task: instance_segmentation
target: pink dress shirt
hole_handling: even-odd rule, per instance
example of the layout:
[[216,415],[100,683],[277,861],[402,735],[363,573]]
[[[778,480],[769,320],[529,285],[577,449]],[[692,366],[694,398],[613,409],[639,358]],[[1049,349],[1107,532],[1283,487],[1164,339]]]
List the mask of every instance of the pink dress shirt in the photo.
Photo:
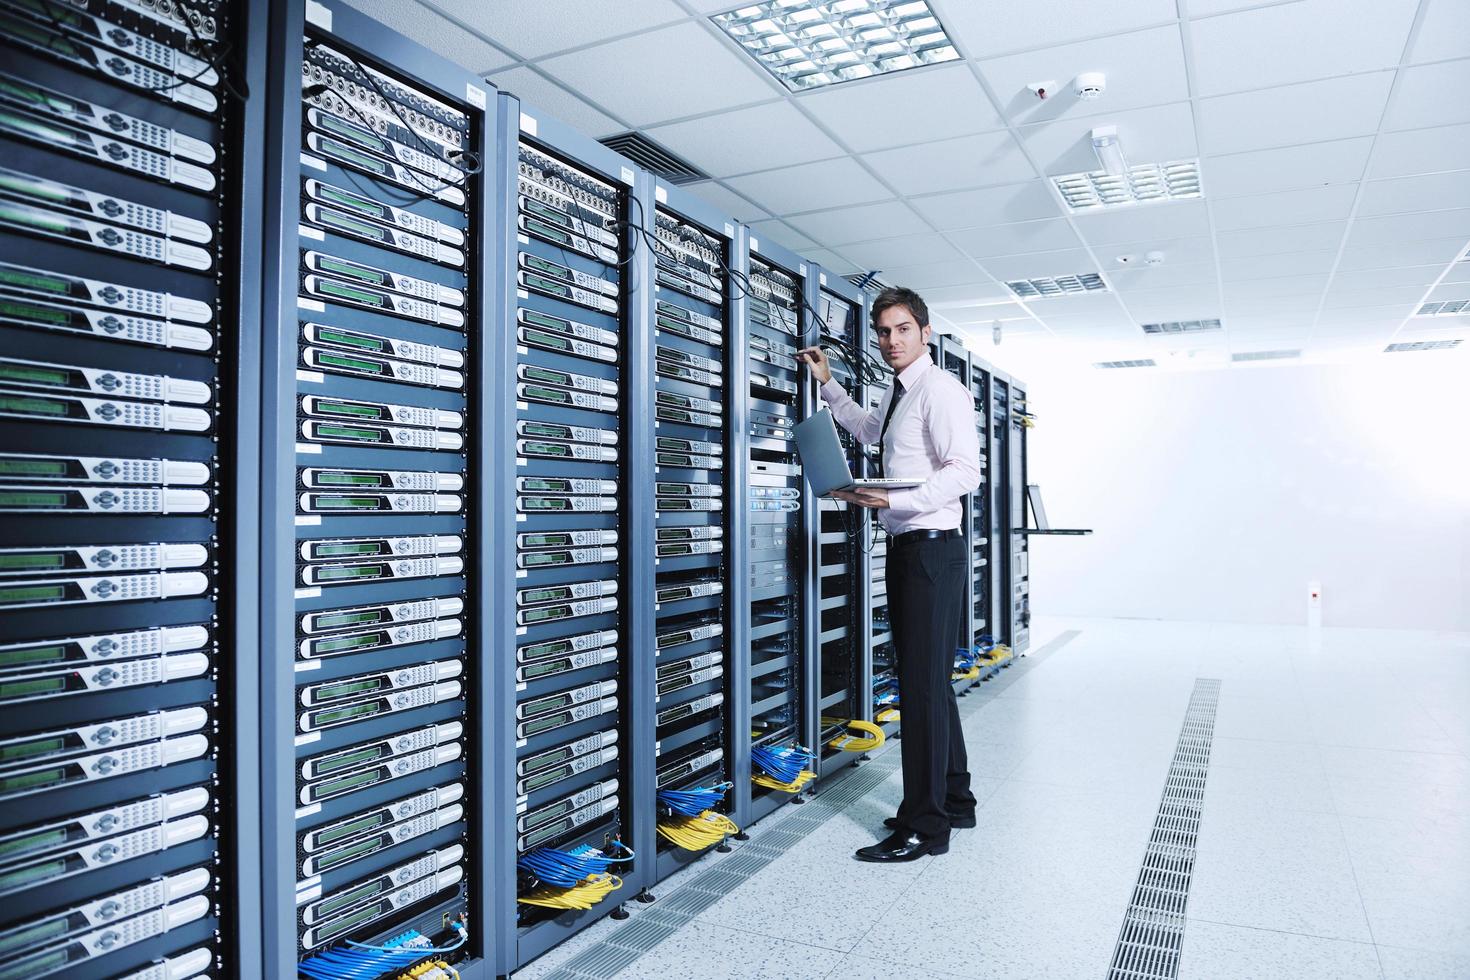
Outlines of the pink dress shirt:
[[[921,487],[888,491],[890,506],[877,512],[884,529],[894,535],[915,529],[957,530],[963,517],[961,497],[974,491],[981,484],[980,450],[971,392],[956,378],[936,365],[927,353],[908,366],[897,378],[905,391],[888,426],[884,449],[885,475],[894,478],[928,479]],[[857,404],[834,378],[821,386],[820,393],[838,422],[862,444],[877,443],[894,390],[886,391],[876,408],[870,413]]]

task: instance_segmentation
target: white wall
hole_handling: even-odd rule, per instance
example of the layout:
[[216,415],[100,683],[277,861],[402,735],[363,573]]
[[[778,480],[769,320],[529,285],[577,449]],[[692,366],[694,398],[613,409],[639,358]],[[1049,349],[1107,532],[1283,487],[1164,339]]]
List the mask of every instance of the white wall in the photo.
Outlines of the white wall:
[[1190,372],[1085,369],[1065,373],[1021,368],[1039,424],[1031,433],[1031,478],[1042,486],[1051,522],[1056,527],[1093,527],[1093,537],[1032,538],[1032,604],[1041,613],[1272,623],[1305,623],[1307,582],[1322,583],[1324,625],[1470,630],[1470,357],[1412,353],[1380,356],[1360,365],[1259,367]]

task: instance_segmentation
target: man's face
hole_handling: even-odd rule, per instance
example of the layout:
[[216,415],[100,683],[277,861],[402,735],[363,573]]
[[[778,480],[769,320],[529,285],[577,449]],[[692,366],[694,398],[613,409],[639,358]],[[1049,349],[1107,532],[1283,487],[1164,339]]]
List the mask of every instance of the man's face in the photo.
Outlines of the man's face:
[[908,307],[900,304],[889,307],[881,313],[874,328],[877,335],[880,351],[888,365],[895,373],[899,373],[925,354],[931,331],[929,326],[920,327]]

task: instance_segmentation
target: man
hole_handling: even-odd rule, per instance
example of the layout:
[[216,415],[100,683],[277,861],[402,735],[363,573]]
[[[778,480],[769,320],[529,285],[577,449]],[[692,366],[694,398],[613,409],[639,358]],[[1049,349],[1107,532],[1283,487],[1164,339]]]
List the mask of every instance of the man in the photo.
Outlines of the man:
[[857,850],[858,860],[881,862],[907,861],[947,852],[951,827],[975,827],[975,798],[971,792],[964,741],[951,679],[954,652],[961,640],[960,620],[969,560],[961,533],[962,497],[976,489],[980,483],[979,446],[971,394],[958,380],[935,364],[926,349],[931,335],[927,306],[917,292],[890,287],[873,300],[870,317],[882,355],[897,379],[872,413],[862,409],[832,377],[827,358],[818,346],[799,351],[836,420],[862,444],[878,443],[881,476],[925,481],[910,489],[837,491],[833,496],[875,511],[891,540],[886,559],[889,609],[900,691],[903,729],[901,745],[904,798],[896,816],[884,823],[895,832],[880,843]]

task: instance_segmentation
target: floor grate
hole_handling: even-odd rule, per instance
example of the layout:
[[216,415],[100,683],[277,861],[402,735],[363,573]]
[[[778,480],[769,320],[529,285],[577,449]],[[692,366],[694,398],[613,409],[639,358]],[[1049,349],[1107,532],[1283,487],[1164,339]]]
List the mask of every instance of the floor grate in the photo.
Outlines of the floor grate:
[[1138,876],[1113,955],[1107,980],[1170,980],[1177,977],[1185,927],[1188,899],[1221,684],[1220,680],[1197,677]]

